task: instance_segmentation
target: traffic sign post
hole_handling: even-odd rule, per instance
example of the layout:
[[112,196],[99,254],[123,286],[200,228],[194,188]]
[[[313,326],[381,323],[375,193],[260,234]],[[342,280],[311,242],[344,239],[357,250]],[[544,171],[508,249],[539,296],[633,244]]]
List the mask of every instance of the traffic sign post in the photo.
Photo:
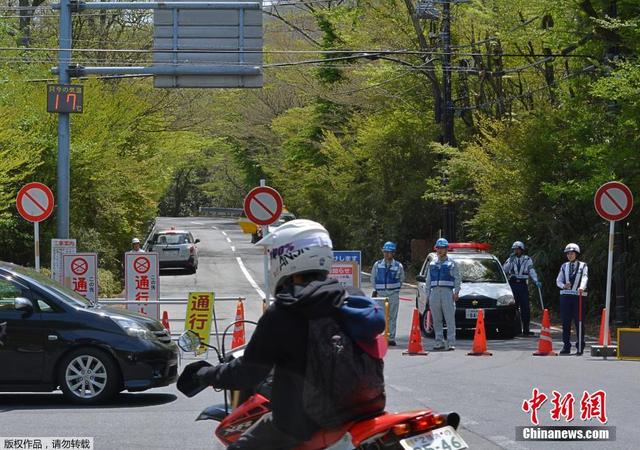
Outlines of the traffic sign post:
[[128,301],[137,301],[142,302],[138,305],[127,305],[127,309],[155,318],[156,320],[160,320],[160,309],[158,301],[160,297],[159,262],[159,257],[158,253],[152,252],[127,252],[125,255],[125,299]]
[[35,267],[36,271],[40,271],[39,231],[39,222],[49,217],[53,211],[54,203],[54,199],[52,191],[44,184],[36,182],[32,182],[23,186],[18,193],[16,200],[16,207],[21,216],[26,220],[34,223],[34,241]]
[[[258,225],[267,226],[277,221],[281,214],[283,209],[283,201],[278,191],[270,187],[266,186],[266,180],[260,179],[260,186],[253,189],[248,193],[244,200],[244,212],[247,218]],[[264,248],[264,256],[263,260],[265,293],[267,304],[270,299],[269,272],[269,256],[266,245]]]
[[64,285],[68,287],[86,298],[95,304],[98,300],[98,257],[97,253],[77,253],[73,254],[65,254],[62,256],[63,260],[63,275]]
[[613,181],[606,183],[598,188],[594,198],[594,205],[597,212],[602,218],[609,221],[608,260],[606,290],[606,298],[604,326],[604,346],[597,348],[592,347],[592,356],[614,356],[615,347],[610,350],[609,333],[609,324],[611,296],[612,274],[614,242],[615,222],[623,219],[627,217],[633,208],[633,195],[630,189],[622,183]]

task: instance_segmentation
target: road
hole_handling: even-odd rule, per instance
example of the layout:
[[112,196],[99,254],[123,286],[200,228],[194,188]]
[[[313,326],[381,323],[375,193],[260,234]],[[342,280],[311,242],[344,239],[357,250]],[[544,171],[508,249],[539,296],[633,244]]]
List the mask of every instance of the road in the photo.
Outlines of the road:
[[[406,356],[401,353],[407,346],[413,302],[403,301],[400,308],[398,346],[390,349],[385,361],[385,375],[387,382],[387,410],[395,411],[429,407],[437,411],[457,411],[462,417],[461,434],[472,449],[574,449],[589,448],[636,449],[640,447],[640,429],[637,425],[637,404],[639,400],[640,362],[605,360],[588,357],[532,357],[538,343],[535,338],[518,338],[511,340],[489,339],[488,346],[494,356],[480,357],[466,356],[472,344],[470,333],[460,337],[456,352],[431,353],[427,356]],[[0,394],[0,436],[93,436],[96,449],[222,449],[213,438],[214,423],[193,421],[204,407],[221,401],[222,395],[210,389],[189,400],[171,386],[137,394],[123,393],[108,405],[90,408],[65,404],[60,393],[44,394]],[[198,274],[190,275],[175,271],[162,271],[161,276],[161,296],[166,297],[185,297],[189,291],[214,291],[217,297],[246,297],[245,317],[256,321],[262,312],[261,286],[263,277],[262,251],[251,244],[247,235],[243,235],[234,220],[206,218],[159,218],[158,225],[190,229],[201,241],[199,248],[200,260]],[[552,391],[575,396],[576,417],[570,425],[599,425],[596,419],[584,423],[580,418],[580,399],[584,391],[592,393],[600,389],[605,391],[608,425],[617,427],[617,441],[606,444],[593,442],[515,442],[515,427],[529,425],[529,414],[521,411],[523,401],[530,398],[534,387],[551,397]],[[221,301],[215,305],[220,330],[233,320],[237,303]],[[185,313],[183,307],[168,308],[172,331],[181,331]],[[549,398],[539,411],[541,425],[566,425],[565,421],[553,422],[550,418],[551,402]],[[416,295],[411,289],[403,289],[402,296],[410,299]],[[426,338],[423,343],[428,350],[434,343]],[[559,338],[554,334],[554,348],[558,349]]]

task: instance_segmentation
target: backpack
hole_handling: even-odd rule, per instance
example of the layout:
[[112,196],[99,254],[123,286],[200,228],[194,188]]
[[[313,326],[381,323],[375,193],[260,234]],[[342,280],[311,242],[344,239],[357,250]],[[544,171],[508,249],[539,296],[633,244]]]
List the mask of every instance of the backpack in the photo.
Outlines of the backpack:
[[[386,400],[384,387],[383,364],[382,359],[374,358],[364,351],[360,347],[349,335],[348,313],[344,308],[339,308],[337,314],[309,320],[307,356],[303,393],[303,407],[309,418],[321,428],[334,428],[351,421],[378,413],[384,409]],[[360,304],[373,301],[365,297],[354,298]],[[379,323],[374,320],[371,329],[379,329]],[[349,304],[349,296],[344,305]],[[382,320],[384,330],[384,312]]]

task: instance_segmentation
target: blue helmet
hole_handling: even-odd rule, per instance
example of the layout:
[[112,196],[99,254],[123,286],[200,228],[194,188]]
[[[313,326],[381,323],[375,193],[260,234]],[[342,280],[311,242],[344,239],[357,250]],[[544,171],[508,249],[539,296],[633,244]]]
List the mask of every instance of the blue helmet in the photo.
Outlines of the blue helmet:
[[441,248],[448,248],[449,244],[446,238],[440,238],[436,241],[435,246],[436,248],[440,247]]
[[383,246],[382,250],[385,251],[391,252],[395,252],[396,250],[396,244],[390,241],[387,241]]

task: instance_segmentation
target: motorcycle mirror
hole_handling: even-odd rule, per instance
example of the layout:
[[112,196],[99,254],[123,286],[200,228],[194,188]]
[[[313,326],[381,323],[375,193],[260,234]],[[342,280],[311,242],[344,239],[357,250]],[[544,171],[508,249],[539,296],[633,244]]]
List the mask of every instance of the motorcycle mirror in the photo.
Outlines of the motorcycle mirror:
[[191,352],[195,351],[200,347],[201,343],[199,336],[195,332],[191,330],[187,330],[181,334],[178,340],[178,345],[183,351],[187,352]]

